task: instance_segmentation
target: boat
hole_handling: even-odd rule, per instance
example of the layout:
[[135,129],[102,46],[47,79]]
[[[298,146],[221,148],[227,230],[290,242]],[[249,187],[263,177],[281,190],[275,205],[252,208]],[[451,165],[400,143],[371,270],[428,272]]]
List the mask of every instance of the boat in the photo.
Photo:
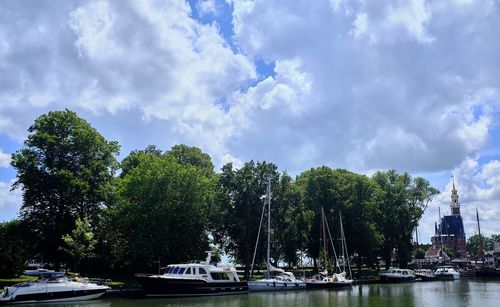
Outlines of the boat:
[[[265,276],[263,279],[253,280],[249,280],[248,283],[249,291],[253,292],[266,291],[285,291],[306,289],[306,285],[303,281],[296,278],[292,272],[288,272],[282,269],[272,266],[270,262],[270,244],[271,236],[270,238],[271,230],[270,222],[271,192],[271,181],[268,177],[265,200],[260,223],[262,226],[262,221],[264,217],[264,213],[267,206],[268,227],[267,228],[267,246],[266,269]],[[260,231],[261,227],[259,227],[259,231],[257,235],[253,258],[251,266],[251,271],[253,270],[254,262],[260,235]]]
[[436,280],[436,277],[433,270],[429,269],[418,269],[414,271],[414,274],[416,278],[421,280],[424,281],[432,281]]
[[440,266],[434,273],[437,279],[442,280],[455,280],[460,278],[460,273],[457,271],[451,266]]
[[[321,230],[323,243],[321,247],[323,249],[322,253],[324,256],[324,260],[325,269],[318,274],[313,276],[305,281],[307,288],[312,289],[324,289],[347,288],[351,288],[354,281],[350,278],[347,278],[346,266],[345,265],[347,262],[347,267],[349,271],[349,275],[352,276],[348,259],[347,247],[343,230],[342,219],[341,214],[340,217],[341,241],[342,246],[343,270],[341,270],[330,233],[323,207],[321,209]],[[332,249],[334,253],[336,266],[334,268],[339,271],[330,275],[327,268],[328,259],[327,252],[327,244],[326,232],[330,240]]]
[[71,279],[62,272],[40,272],[40,280],[25,282],[4,288],[4,291],[0,298],[0,303],[5,304],[34,303],[58,302],[79,301],[97,299],[110,289],[107,285],[95,283],[86,278],[80,278],[76,280]]
[[408,269],[390,268],[388,270],[384,272],[380,272],[379,275],[380,280],[384,282],[404,282],[415,281],[416,277],[413,271]]
[[164,270],[162,274],[135,274],[147,297],[177,297],[208,296],[248,293],[248,285],[246,281],[240,281],[234,266],[230,264],[221,264],[214,261],[209,250],[206,260],[180,264],[169,264]]
[[493,267],[481,267],[483,268],[478,268],[475,272],[476,277],[500,277],[500,270],[497,269]]

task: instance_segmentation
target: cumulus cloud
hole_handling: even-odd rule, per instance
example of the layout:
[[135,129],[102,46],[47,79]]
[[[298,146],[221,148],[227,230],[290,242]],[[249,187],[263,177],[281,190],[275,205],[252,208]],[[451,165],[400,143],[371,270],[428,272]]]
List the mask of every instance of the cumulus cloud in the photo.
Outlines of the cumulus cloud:
[[293,148],[303,147],[316,164],[327,164],[358,170],[396,168],[401,170],[430,172],[450,169],[482,148],[488,140],[494,110],[499,107],[498,76],[494,73],[500,69],[498,58],[500,46],[492,29],[500,23],[499,8],[486,1],[471,3],[448,1],[436,3],[419,0],[374,2],[370,1],[255,1],[234,1],[233,21],[237,43],[248,55],[273,61],[298,60],[302,66],[296,73],[310,76],[310,95],[304,100],[295,101],[301,111],[300,117],[283,116],[280,109],[267,116],[273,121],[260,121],[247,128],[250,134],[239,139],[237,156],[245,155],[247,148],[255,148],[254,143],[259,143],[252,131],[259,130],[280,130],[278,141],[271,149],[289,168],[293,163],[287,160],[297,153],[282,145],[299,134],[305,136]]
[[16,218],[22,203],[22,192],[19,190],[10,191],[11,186],[12,182],[6,182],[0,181],[0,222],[7,221]]
[[1,148],[0,149],[0,168],[5,168],[10,167],[10,162],[11,160],[10,155],[7,154],[3,152]]

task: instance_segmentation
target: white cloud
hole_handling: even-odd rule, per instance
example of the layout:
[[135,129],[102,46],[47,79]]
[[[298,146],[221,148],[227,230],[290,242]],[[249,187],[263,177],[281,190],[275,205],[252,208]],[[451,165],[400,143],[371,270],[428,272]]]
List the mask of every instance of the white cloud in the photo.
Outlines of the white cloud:
[[7,221],[16,218],[22,203],[22,192],[19,190],[10,191],[11,185],[13,182],[8,183],[0,181],[0,222]]
[[207,15],[218,15],[219,11],[217,6],[217,2],[214,0],[198,0],[196,4],[196,8],[197,10],[202,16]]
[[0,149],[0,168],[5,168],[10,167],[10,162],[11,160],[10,155],[7,154],[3,152],[1,148]]

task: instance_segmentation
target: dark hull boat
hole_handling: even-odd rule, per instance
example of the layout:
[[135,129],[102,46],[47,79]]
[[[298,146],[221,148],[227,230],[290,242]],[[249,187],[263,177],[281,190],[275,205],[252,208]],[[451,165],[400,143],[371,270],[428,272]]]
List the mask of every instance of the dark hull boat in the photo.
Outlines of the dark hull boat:
[[200,296],[223,295],[247,293],[249,289],[247,281],[240,281],[236,271],[233,265],[226,264],[222,264],[212,261],[211,253],[209,251],[206,261],[202,261],[179,264],[172,264],[166,267],[163,273],[158,275],[146,274],[135,274],[139,281],[146,296],[153,297],[181,297]]
[[500,270],[499,270],[492,268],[479,268],[481,269],[477,269],[475,273],[476,275],[476,277],[500,277]]
[[221,282],[201,280],[193,280],[165,278],[153,276],[146,276],[136,275],[143,289],[147,296],[154,297],[179,297],[202,296],[220,295],[239,294],[248,292],[248,286],[247,282],[236,281],[232,282]]

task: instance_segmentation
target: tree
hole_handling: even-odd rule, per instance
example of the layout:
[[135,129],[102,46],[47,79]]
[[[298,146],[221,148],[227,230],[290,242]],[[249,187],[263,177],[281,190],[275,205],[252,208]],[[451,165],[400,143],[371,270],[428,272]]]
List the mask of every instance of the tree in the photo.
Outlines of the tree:
[[147,152],[135,152],[136,165],[127,171],[125,175],[116,179],[116,189],[117,193],[114,205],[109,208],[107,219],[107,226],[109,230],[107,239],[110,245],[117,266],[129,272],[135,272],[139,270],[153,270],[154,266],[153,262],[161,258],[163,262],[172,263],[204,258],[204,252],[208,247],[208,229],[207,212],[215,194],[215,181],[211,178],[206,176],[197,168],[191,165],[183,165],[178,163],[175,158],[169,155],[158,155]]
[[412,246],[411,241],[413,232],[431,199],[440,192],[432,187],[428,181],[419,177],[412,179],[410,175],[406,173],[400,174],[393,170],[385,172],[378,172],[373,175],[372,179],[377,185],[377,189],[375,195],[377,203],[379,207],[377,219],[377,225],[383,235],[381,253],[387,268],[390,266],[392,257],[393,250],[396,249],[397,259],[400,267],[406,267],[407,263],[410,259]]
[[199,148],[195,147],[190,147],[186,145],[180,144],[172,147],[170,151],[166,153],[176,158],[177,162],[183,165],[192,165],[196,167],[201,170],[204,174],[209,175],[213,174],[214,170],[213,171],[214,167],[210,157],[208,154],[202,152]]
[[29,247],[33,245],[30,239],[29,230],[23,222],[19,220],[14,220],[0,224],[0,276],[5,277],[13,277],[23,272],[25,262],[29,259],[30,253]]
[[94,252],[97,242],[91,229],[89,221],[87,218],[82,219],[78,218],[75,222],[75,227],[71,233],[63,236],[62,239],[65,244],[61,249],[61,250],[66,252],[73,259],[75,272],[79,268],[79,264],[80,264],[82,260],[93,258],[95,256]]
[[60,248],[63,244],[62,237],[73,229],[76,219],[87,217],[92,221],[99,218],[100,210],[108,195],[109,182],[112,180],[117,164],[115,157],[119,151],[119,146],[116,142],[108,141],[87,122],[79,117],[74,112],[67,110],[57,111],[40,116],[28,130],[29,134],[23,148],[12,155],[12,165],[17,171],[17,179],[12,188],[21,188],[23,192],[23,204],[20,212],[22,220],[26,222],[28,227],[33,230],[36,236],[36,249],[41,252],[47,262],[54,262],[57,266],[61,260]]

